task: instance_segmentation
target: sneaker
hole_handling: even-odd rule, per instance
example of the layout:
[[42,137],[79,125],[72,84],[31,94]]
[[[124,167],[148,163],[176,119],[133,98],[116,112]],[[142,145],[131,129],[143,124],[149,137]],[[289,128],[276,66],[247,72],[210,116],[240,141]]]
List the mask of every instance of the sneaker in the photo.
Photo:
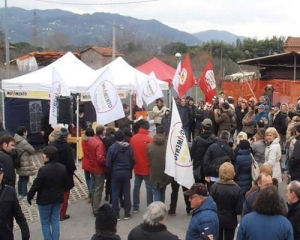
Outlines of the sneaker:
[[174,210],[175,211],[171,210],[168,210],[168,215],[171,216],[176,216],[176,211]]
[[[117,221],[120,221],[120,217],[118,213],[117,217]],[[125,218],[124,217],[124,219],[125,219]]]
[[124,218],[124,220],[129,220],[131,218],[131,214],[129,213],[125,213]]
[[60,217],[60,221],[62,221],[66,220],[70,218],[70,215],[66,214],[64,217]]
[[133,209],[133,213],[138,213],[139,210],[137,209]]

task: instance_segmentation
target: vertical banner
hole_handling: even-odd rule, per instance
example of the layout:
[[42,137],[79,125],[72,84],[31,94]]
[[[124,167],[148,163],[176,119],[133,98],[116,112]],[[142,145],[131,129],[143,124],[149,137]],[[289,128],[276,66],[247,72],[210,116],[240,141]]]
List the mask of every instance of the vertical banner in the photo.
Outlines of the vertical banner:
[[96,112],[97,122],[100,124],[104,125],[115,120],[122,118],[125,116],[123,109],[123,106],[117,91],[113,83],[112,75],[109,66],[94,82],[89,88],[88,91],[91,97],[92,102]]
[[189,189],[194,183],[193,167],[193,163],[190,156],[188,143],[182,126],[182,122],[174,99],[173,98],[172,105],[172,114],[170,130],[167,145],[166,160],[165,173],[170,176],[174,177],[177,183]]
[[50,99],[49,121],[49,123],[53,128],[58,125],[57,120],[57,109],[58,105],[57,101],[57,97],[62,96],[70,96],[70,91],[68,87],[61,77],[57,70],[53,67],[52,72],[52,85]]

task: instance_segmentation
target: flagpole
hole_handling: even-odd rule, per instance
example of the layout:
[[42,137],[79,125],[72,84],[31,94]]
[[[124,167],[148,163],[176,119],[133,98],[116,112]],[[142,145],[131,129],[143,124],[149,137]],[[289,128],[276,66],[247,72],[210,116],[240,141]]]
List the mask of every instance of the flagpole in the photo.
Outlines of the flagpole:
[[[175,55],[175,57],[177,61],[176,69],[176,71],[181,60],[182,55],[180,54],[182,53],[177,52]],[[169,94],[169,107],[171,107],[172,97],[171,93],[171,89],[170,87]]]
[[77,110],[76,115],[77,115],[76,120],[76,127],[77,125],[76,130],[76,164],[78,167],[79,163],[79,158],[78,160],[79,156],[79,99],[80,99],[78,94],[76,97],[76,106]]
[[247,78],[244,73],[241,67],[240,66],[239,64],[238,66],[245,79],[248,86],[250,90],[252,95],[257,102],[257,99],[253,91],[253,90],[250,85]]

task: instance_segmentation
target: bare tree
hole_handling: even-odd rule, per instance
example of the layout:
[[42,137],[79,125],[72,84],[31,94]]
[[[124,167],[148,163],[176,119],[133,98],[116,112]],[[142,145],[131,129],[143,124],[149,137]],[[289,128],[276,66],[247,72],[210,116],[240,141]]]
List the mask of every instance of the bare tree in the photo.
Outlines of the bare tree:
[[47,47],[49,47],[49,49],[58,50],[62,49],[66,46],[68,46],[73,45],[72,41],[69,36],[63,33],[59,32],[56,32],[51,35],[50,35],[48,39],[46,39],[47,41]]

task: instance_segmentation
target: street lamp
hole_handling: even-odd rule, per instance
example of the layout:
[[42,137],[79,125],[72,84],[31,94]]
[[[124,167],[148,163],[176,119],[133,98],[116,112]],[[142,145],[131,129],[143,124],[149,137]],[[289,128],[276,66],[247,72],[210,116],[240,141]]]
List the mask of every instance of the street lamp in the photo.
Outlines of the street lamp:
[[175,57],[177,61],[177,67],[181,59],[181,54],[177,52],[175,55]]

